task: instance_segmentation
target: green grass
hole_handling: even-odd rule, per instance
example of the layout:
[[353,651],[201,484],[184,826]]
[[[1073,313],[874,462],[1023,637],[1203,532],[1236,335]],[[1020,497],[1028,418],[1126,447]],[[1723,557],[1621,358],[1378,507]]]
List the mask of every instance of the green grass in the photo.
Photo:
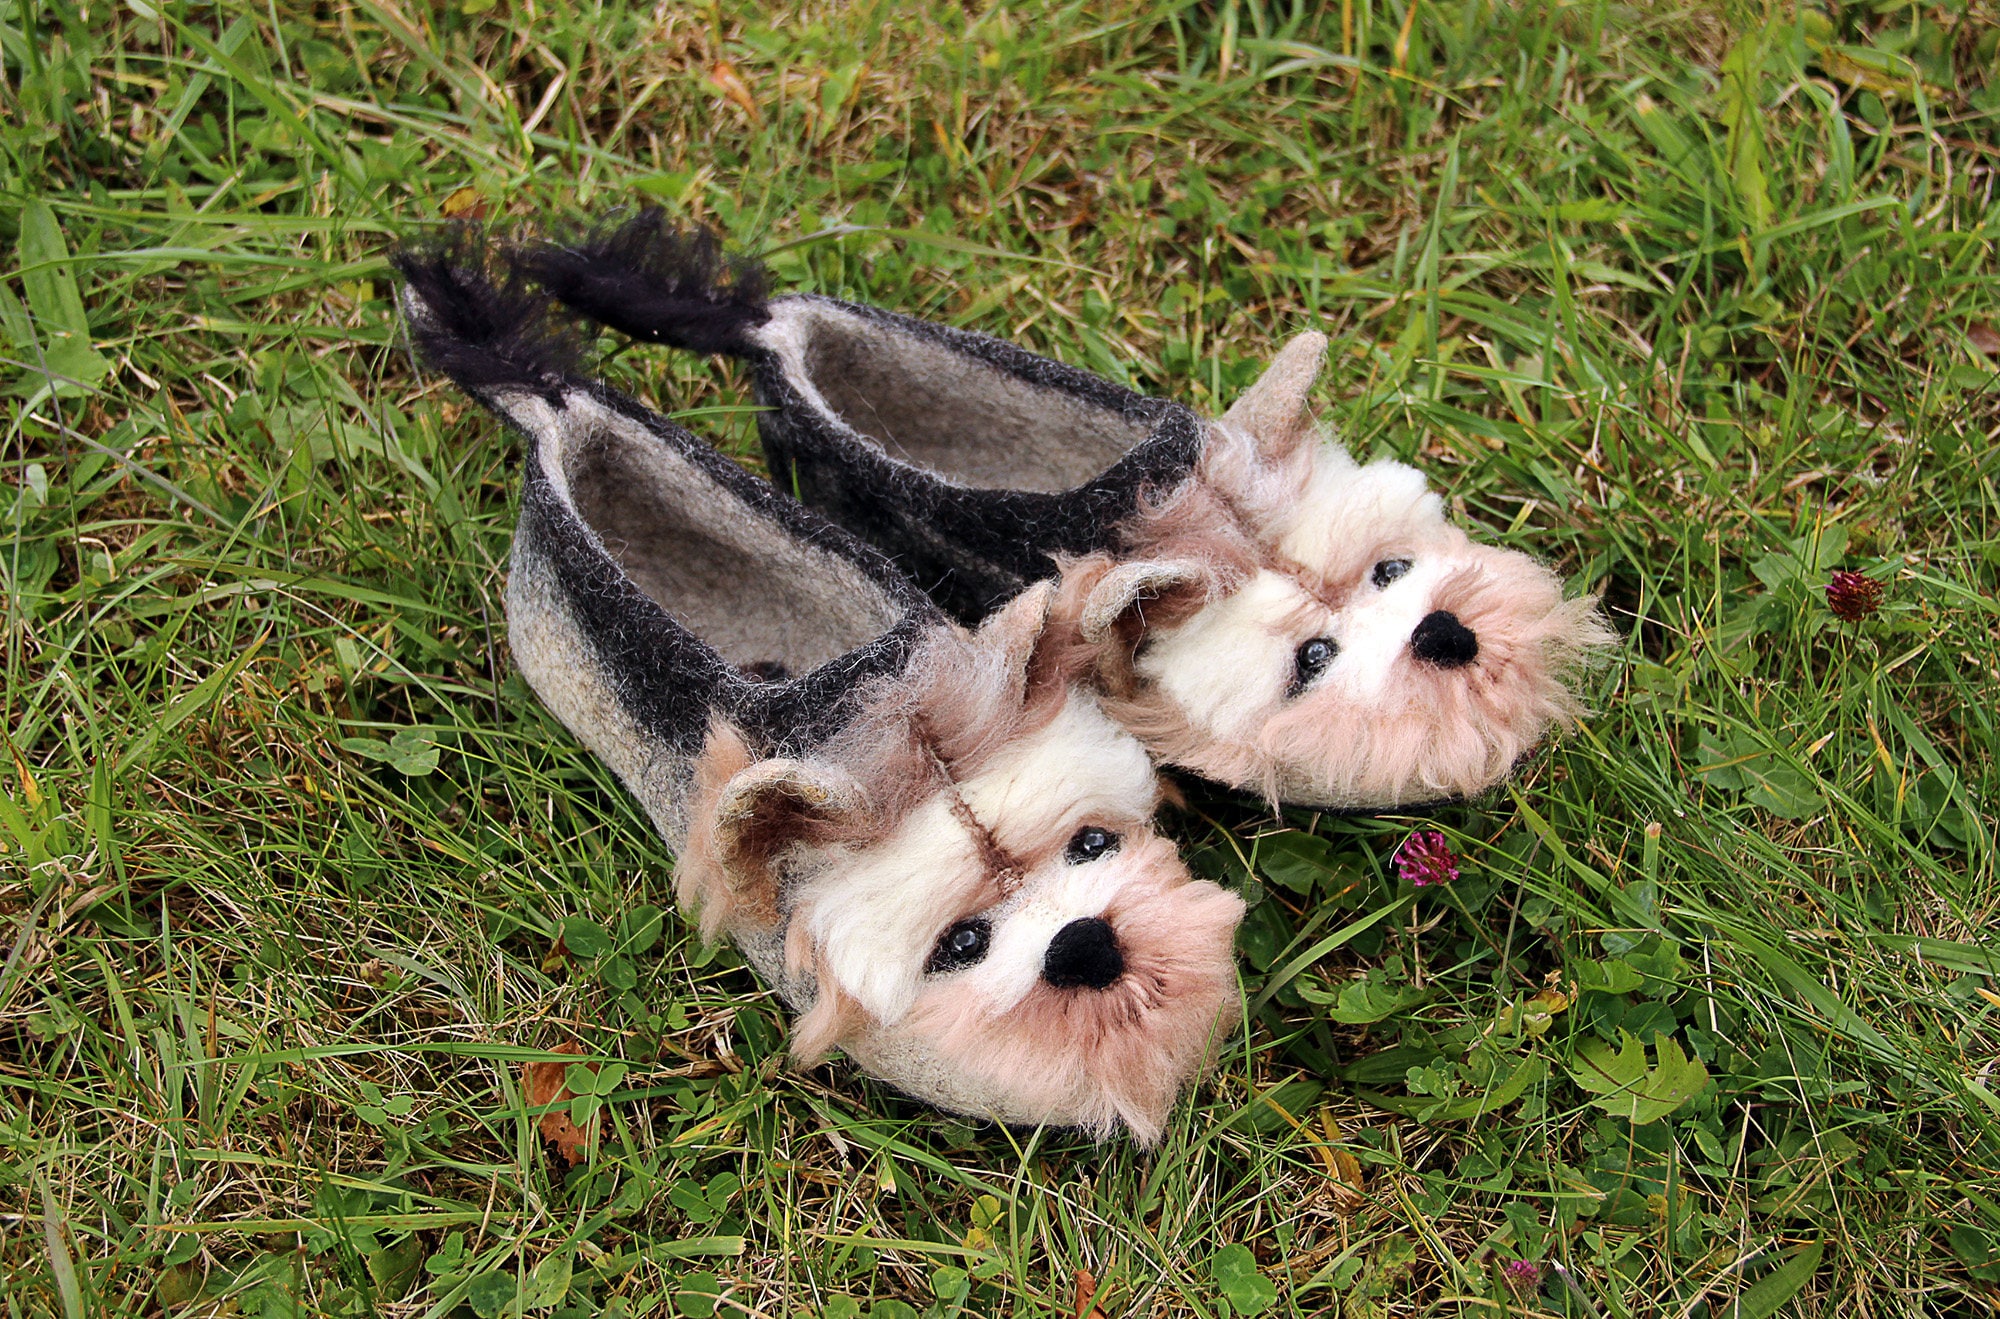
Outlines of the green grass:
[[[5,775],[0,814],[0,1287],[6,1314],[699,1314],[940,1315],[1074,1315],[1083,1271],[1104,1314],[1729,1316],[1991,1313],[2000,1294],[2000,892],[1995,876],[2000,291],[1995,272],[1999,12],[1991,2],[1729,9],[1397,1],[1137,6],[691,6],[0,0],[0,169]],[[983,329],[1208,408],[1225,404],[1286,332],[1319,324],[1335,339],[1323,402],[1353,446],[1419,461],[1485,535],[1548,555],[1609,606],[1628,642],[1593,682],[1594,716],[1490,800],[1441,815],[1466,871],[1449,890],[1399,888],[1385,860],[1411,822],[1285,818],[1200,790],[1170,823],[1194,864],[1246,893],[1244,1025],[1157,1155],[943,1119],[834,1067],[783,1068],[784,1016],[728,951],[703,951],[670,915],[669,858],[615,780],[534,704],[498,640],[515,455],[494,423],[412,367],[393,314],[386,247],[451,210],[538,221],[651,199],[770,254],[782,280]],[[603,1102],[600,1157],[571,1173],[541,1148],[521,1069],[561,1043],[630,1067]],[[703,361],[622,350],[605,370],[747,458],[753,429],[739,376]],[[1855,625],[1831,618],[1821,587],[1837,566],[1884,584],[1882,611]],[[1642,1066],[1657,1103],[1604,1092]]]

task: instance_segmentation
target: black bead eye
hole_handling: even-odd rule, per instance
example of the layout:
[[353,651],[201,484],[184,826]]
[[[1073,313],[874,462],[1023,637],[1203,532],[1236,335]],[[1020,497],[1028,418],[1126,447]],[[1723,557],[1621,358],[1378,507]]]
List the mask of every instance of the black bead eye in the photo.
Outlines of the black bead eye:
[[1411,560],[1400,558],[1383,560],[1374,565],[1371,575],[1372,584],[1378,588],[1384,588],[1407,574],[1412,566]]
[[926,964],[926,974],[960,970],[983,961],[990,949],[991,929],[990,923],[979,917],[955,923],[939,939]]
[[1315,637],[1301,644],[1295,653],[1295,665],[1288,695],[1297,695],[1313,682],[1332,662],[1338,656],[1338,646],[1330,637]]
[[1065,861],[1071,864],[1079,864],[1092,861],[1117,850],[1121,840],[1118,834],[1096,826],[1086,826],[1078,831],[1067,844],[1064,855]]

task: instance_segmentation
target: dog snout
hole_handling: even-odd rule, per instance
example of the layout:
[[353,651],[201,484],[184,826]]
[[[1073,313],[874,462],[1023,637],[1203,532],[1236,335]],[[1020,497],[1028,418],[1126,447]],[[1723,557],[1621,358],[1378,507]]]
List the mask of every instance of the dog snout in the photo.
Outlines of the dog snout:
[[1417,659],[1437,667],[1448,669],[1462,667],[1473,662],[1480,651],[1476,634],[1449,611],[1439,610],[1429,614],[1419,622],[1411,636],[1411,650]]
[[1124,961],[1113,926],[1101,918],[1091,917],[1074,920],[1061,928],[1052,939],[1045,955],[1042,978],[1056,988],[1087,988],[1101,990],[1111,986],[1124,972]]

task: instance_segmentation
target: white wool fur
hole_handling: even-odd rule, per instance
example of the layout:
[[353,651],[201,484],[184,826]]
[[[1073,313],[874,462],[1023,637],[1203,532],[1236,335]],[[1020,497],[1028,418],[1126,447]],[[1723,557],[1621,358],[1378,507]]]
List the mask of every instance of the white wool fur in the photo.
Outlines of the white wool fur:
[[[821,956],[822,970],[878,1021],[891,1024],[907,1013],[922,985],[925,963],[942,932],[967,915],[967,892],[951,876],[982,877],[977,842],[942,792],[921,803],[889,837],[864,849],[845,851],[808,880],[799,905]],[[1140,744],[1110,721],[1089,697],[1077,691],[1051,723],[1000,750],[957,788],[965,805],[1003,847],[1026,847],[1038,840],[1065,840],[1084,824],[1099,824],[1115,831],[1150,817],[1156,797],[1155,775]],[[1015,897],[993,911],[1044,911],[1037,885],[1063,879],[1067,868],[1058,860],[1034,867]],[[1108,893],[1093,909],[1079,914],[1096,915],[1110,899]],[[1001,918],[994,914],[996,939],[1001,931]],[[1053,927],[1040,938],[1044,952]]]
[[1279,554],[1299,564],[1319,566],[1339,558],[1344,550],[1379,528],[1397,526],[1427,530],[1446,526],[1442,497],[1428,489],[1424,474],[1408,465],[1385,459],[1360,466],[1329,437],[1321,434],[1309,442],[1312,469],[1301,496],[1266,533],[1274,535]]
[[799,911],[820,951],[822,970],[879,1022],[895,1022],[908,1012],[921,985],[924,965],[940,932],[961,916],[966,895],[950,878],[982,874],[978,848],[970,832],[954,816],[947,797],[939,793],[921,804],[885,839],[864,849],[846,849],[811,878]]
[[1252,737],[1290,680],[1297,642],[1285,628],[1308,597],[1294,582],[1275,572],[1259,569],[1241,589],[1201,608],[1180,626],[1154,632],[1134,665],[1139,676],[1153,683],[1196,724],[1215,736]]
[[1398,659],[1402,657],[1419,622],[1434,609],[1434,591],[1464,564],[1443,545],[1413,545],[1408,552],[1413,566],[1404,577],[1382,588],[1365,582],[1344,608],[1327,614],[1322,635],[1330,636],[1338,646],[1337,655],[1315,684],[1315,688],[1333,685],[1357,701],[1384,703],[1396,696],[1389,689]]
[[1086,823],[1143,819],[1151,815],[1156,796],[1156,777],[1141,744],[1113,722],[1087,694],[1077,690],[1047,726],[1006,746],[960,786],[962,797],[977,819],[986,824],[1002,847],[1019,850],[1039,839],[1064,838]]

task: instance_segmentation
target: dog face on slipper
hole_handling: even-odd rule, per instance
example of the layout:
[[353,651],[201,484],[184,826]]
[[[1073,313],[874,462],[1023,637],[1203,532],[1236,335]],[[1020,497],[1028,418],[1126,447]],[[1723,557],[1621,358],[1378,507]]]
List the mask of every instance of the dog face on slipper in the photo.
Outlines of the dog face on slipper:
[[1134,529],[1140,559],[1116,564],[1104,556],[1066,565],[1064,610],[1086,638],[1122,628],[1127,645],[1111,649],[1107,705],[1162,758],[1277,800],[1337,808],[1417,803],[1472,794],[1493,785],[1552,728],[1578,713],[1567,679],[1580,657],[1613,639],[1592,599],[1565,599],[1559,578],[1527,554],[1475,543],[1445,519],[1443,502],[1415,469],[1388,460],[1359,465],[1308,420],[1306,396],[1324,350],[1324,338],[1310,333],[1294,339],[1255,386],[1213,427],[1195,480],[1143,515]]
[[1151,829],[1158,783],[1142,749],[1083,692],[1042,676],[1035,659],[1053,591],[1048,585],[1026,592],[974,634],[942,631],[847,732],[806,761],[754,761],[740,739],[718,725],[697,764],[691,835],[676,875],[685,901],[700,906],[705,930],[727,928],[754,951],[760,934],[782,949],[779,976],[813,1004],[798,1022],[793,1053],[808,1062],[840,1047],[870,1072],[945,1107],[1015,1122],[1078,1125],[1103,1134],[1122,1124],[1144,1143],[1156,1139],[1179,1089],[1204,1063],[1235,993],[1231,940],[1243,908],[1237,897],[1188,875],[1171,846]]

